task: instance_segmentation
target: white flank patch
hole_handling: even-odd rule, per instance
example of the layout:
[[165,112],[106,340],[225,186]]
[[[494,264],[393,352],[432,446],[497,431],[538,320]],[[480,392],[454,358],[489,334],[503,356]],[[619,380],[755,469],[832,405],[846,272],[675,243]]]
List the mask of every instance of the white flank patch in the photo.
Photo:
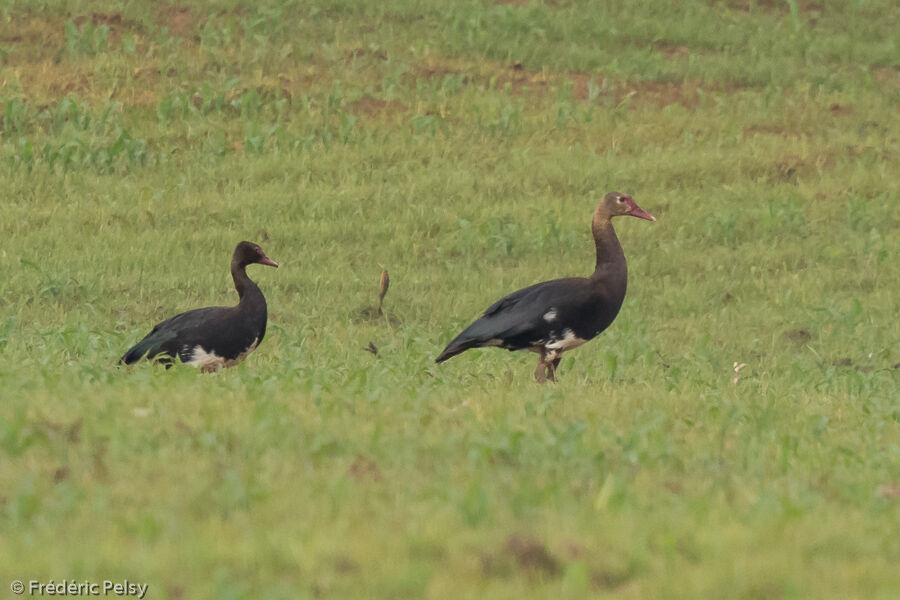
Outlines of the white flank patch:
[[499,338],[494,338],[484,343],[485,346],[501,346],[503,342],[503,340]]
[[562,338],[554,339],[544,346],[548,349],[554,350],[561,352],[575,348],[587,342],[587,340],[577,337],[571,329],[567,328],[563,331]]
[[190,360],[183,363],[200,368],[203,373],[217,372],[223,368],[234,366],[238,364],[251,352],[257,347],[258,341],[257,337],[246,350],[238,355],[235,359],[226,359],[217,355],[214,351],[208,352],[200,345],[194,346]]
[[543,319],[548,322],[551,322],[557,319],[557,312],[555,308],[551,308],[548,312],[543,315]]

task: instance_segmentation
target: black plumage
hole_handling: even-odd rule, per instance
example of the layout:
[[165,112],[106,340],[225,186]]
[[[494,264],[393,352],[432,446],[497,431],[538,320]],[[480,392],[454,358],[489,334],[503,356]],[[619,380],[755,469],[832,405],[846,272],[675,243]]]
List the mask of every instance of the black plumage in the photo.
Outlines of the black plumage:
[[525,349],[537,352],[541,356],[534,376],[538,381],[555,380],[555,373],[563,352],[574,348],[590,340],[606,329],[617,316],[625,296],[627,284],[627,267],[623,251],[611,223],[612,216],[628,215],[653,221],[654,217],[643,211],[628,195],[611,192],[605,196],[595,211],[592,223],[597,259],[594,273],[588,278],[566,278],[539,283],[519,290],[501,299],[486,310],[482,316],[457,336],[435,360],[440,363],[471,348],[495,346],[513,351]]
[[132,364],[145,357],[170,365],[176,356],[184,363],[199,367],[205,372],[214,371],[237,364],[261,343],[265,334],[267,321],[267,305],[261,290],[247,275],[246,266],[254,263],[278,267],[277,263],[268,258],[258,245],[246,241],[238,244],[234,252],[231,263],[231,272],[239,298],[238,306],[231,307],[211,307],[192,310],[175,316],[156,325],[151,332],[123,355],[119,362],[126,364]]

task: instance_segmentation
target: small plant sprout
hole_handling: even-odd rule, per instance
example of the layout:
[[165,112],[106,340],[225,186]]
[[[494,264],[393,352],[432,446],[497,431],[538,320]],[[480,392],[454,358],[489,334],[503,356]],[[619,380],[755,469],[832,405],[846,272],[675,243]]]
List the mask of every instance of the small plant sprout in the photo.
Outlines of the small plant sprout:
[[732,382],[735,386],[737,384],[740,378],[740,371],[747,366],[746,363],[738,363],[736,360],[733,364],[733,375]]
[[378,314],[381,315],[383,314],[383,302],[390,285],[390,280],[388,272],[386,269],[382,269],[380,279],[380,288],[379,297]]

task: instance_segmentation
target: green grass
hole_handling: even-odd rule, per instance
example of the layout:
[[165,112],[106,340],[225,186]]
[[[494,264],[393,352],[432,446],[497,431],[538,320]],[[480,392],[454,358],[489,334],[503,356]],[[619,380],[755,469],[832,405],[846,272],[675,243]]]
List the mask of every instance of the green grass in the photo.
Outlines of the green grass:
[[[211,1],[183,9],[154,2],[43,1],[0,5],[0,582],[123,579],[150,584],[150,599],[363,597],[894,598],[900,594],[900,321],[900,182],[900,47],[900,12],[893,2],[654,2],[624,8],[613,2],[271,2]],[[449,339],[497,297],[533,282],[592,270],[589,218],[600,195],[611,189],[631,193],[659,222],[616,221],[631,270],[628,296],[618,320],[603,336],[564,358],[557,386],[533,383],[534,356],[476,349],[438,367],[431,362]],[[269,334],[242,366],[209,376],[188,368],[117,368],[114,361],[155,323],[179,310],[236,301],[227,269],[231,250],[242,238],[259,242],[281,269],[250,268],[270,303]],[[391,272],[386,319],[368,319],[382,266]]]

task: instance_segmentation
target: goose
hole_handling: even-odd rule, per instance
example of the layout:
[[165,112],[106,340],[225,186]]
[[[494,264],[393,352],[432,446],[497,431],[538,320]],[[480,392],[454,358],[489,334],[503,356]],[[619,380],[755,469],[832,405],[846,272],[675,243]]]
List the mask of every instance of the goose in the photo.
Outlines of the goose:
[[164,363],[169,368],[176,356],[185,364],[200,368],[202,372],[215,372],[238,364],[262,342],[266,331],[267,317],[267,304],[261,290],[247,275],[246,267],[252,263],[278,267],[276,262],[268,258],[259,245],[242,240],[236,247],[231,262],[231,272],[239,298],[238,305],[231,307],[211,307],[196,309],[176,315],[156,325],[149,334],[127,351],[120,359],[120,363],[130,365],[145,357]]
[[556,372],[563,353],[581,346],[608,328],[617,316],[624,300],[627,284],[627,268],[624,253],[612,225],[612,218],[626,215],[650,221],[657,220],[638,206],[630,195],[610,191],[605,195],[593,214],[592,231],[596,248],[596,264],[594,272],[588,277],[563,278],[539,283],[513,292],[494,303],[476,320],[451,341],[436,359],[435,363],[441,363],[471,348],[498,347],[512,351],[529,350],[540,354],[534,377],[540,383],[556,380]]

